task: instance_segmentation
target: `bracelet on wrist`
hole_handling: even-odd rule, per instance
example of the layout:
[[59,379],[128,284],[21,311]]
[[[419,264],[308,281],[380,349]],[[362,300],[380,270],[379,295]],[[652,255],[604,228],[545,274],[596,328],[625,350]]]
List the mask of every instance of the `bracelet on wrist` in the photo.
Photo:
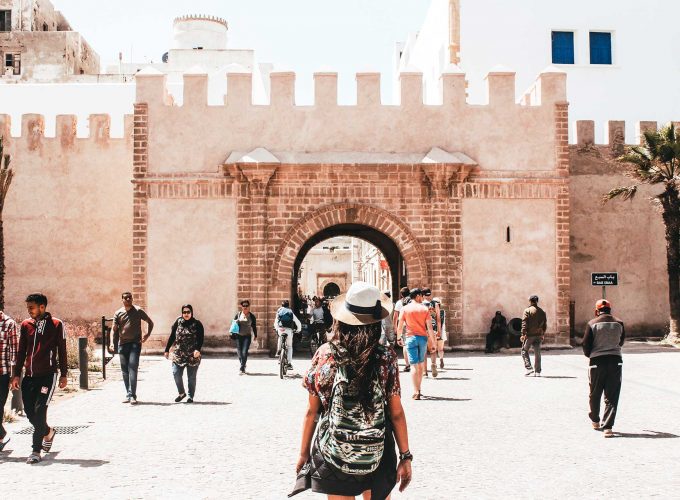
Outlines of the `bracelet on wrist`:
[[399,457],[400,461],[409,460],[413,461],[413,456],[410,451],[410,450],[405,451],[407,452],[401,453],[400,452]]

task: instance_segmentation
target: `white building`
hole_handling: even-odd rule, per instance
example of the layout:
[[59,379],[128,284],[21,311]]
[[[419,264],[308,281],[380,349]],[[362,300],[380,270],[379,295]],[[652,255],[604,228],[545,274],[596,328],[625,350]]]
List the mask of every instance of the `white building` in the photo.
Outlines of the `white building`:
[[410,35],[406,42],[397,45],[398,73],[404,69],[423,71],[425,100],[433,103],[441,100],[439,78],[443,70],[452,70],[451,64],[456,64],[467,75],[469,102],[484,103],[487,98],[483,77],[499,64],[517,73],[516,95],[519,100],[537,75],[547,66],[554,65],[568,74],[568,97],[570,104],[570,120],[595,120],[598,142],[604,138],[605,122],[609,120],[625,120],[627,124],[627,142],[636,140],[634,122],[647,120],[665,123],[680,117],[680,93],[678,89],[680,59],[677,55],[680,32],[677,27],[680,5],[676,0],[648,0],[644,2],[629,0],[573,0],[569,2],[550,0],[433,0],[426,19],[419,33]]

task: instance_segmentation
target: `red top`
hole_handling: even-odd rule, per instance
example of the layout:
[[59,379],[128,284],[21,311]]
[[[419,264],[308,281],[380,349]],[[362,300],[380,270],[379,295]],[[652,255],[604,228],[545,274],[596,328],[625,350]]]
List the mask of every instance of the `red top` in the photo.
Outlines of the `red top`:
[[414,301],[412,301],[402,309],[400,315],[403,316],[406,326],[406,336],[427,336],[427,325],[431,320],[429,309],[425,306]]
[[59,371],[62,377],[67,376],[67,360],[66,337],[65,329],[61,320],[54,318],[47,312],[40,320],[27,319],[21,324],[19,344],[14,371],[14,376],[20,376],[23,365],[26,369],[26,377],[38,377],[51,375]]

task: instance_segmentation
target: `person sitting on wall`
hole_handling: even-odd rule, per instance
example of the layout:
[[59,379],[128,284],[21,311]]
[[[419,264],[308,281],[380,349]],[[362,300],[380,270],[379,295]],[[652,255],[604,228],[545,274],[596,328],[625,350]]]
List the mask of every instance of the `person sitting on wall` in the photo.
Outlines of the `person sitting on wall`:
[[486,344],[485,353],[491,353],[500,351],[500,347],[505,344],[503,343],[507,333],[507,321],[500,311],[496,311],[495,315],[492,319],[490,330],[486,337]]

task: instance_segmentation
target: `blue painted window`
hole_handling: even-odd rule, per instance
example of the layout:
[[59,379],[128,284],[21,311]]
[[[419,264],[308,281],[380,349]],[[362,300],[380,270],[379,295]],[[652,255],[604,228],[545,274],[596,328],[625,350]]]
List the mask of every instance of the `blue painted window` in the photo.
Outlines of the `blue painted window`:
[[597,64],[612,65],[612,52],[611,33],[599,32],[590,32],[590,64]]
[[574,64],[574,33],[570,32],[552,31],[552,64]]

